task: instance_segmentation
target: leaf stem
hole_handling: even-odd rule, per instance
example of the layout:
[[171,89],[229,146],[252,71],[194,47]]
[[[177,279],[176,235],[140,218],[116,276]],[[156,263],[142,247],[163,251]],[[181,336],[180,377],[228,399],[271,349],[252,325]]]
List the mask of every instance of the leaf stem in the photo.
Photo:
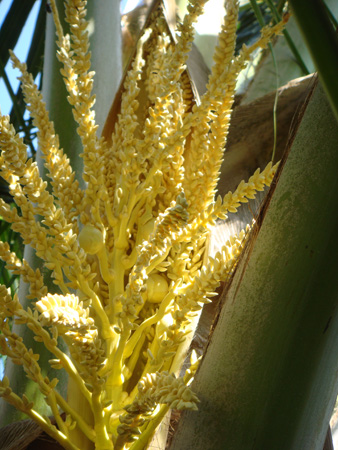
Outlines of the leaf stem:
[[338,37],[331,22],[327,11],[324,2],[316,0],[308,0],[305,5],[303,0],[290,0],[290,5],[299,27],[307,45],[319,74],[319,78],[322,84],[336,118],[338,121],[338,79],[337,75],[338,59]]
[[[310,74],[309,70],[306,65],[302,57],[294,43],[287,29],[283,29],[283,34],[288,45],[291,51],[295,57],[298,63],[304,74],[305,75],[306,75]],[[281,22],[282,18],[278,10],[272,0],[265,0],[268,5],[270,9],[275,22],[276,23]]]

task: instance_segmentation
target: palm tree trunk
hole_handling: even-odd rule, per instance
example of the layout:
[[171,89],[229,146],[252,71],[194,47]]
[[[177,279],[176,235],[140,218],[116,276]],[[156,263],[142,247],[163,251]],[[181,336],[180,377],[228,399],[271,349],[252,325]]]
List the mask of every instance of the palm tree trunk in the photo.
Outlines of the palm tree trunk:
[[338,224],[337,186],[338,156],[336,145],[338,134],[338,127],[322,89],[319,85],[314,92],[280,175],[275,191],[258,219],[258,230],[240,264],[228,291],[222,300],[222,308],[208,348],[193,386],[201,401],[198,412],[184,412],[170,450],[228,449],[291,450],[307,449],[322,450],[338,389],[338,361],[336,350],[338,343],[338,313],[336,308],[338,293],[338,237],[336,232]]

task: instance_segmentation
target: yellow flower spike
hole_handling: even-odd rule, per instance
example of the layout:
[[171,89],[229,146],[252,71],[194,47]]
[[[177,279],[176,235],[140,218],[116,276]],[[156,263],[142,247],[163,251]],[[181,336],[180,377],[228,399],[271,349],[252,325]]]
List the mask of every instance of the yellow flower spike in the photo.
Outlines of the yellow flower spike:
[[68,330],[84,329],[88,329],[94,324],[94,320],[89,315],[89,309],[84,309],[82,304],[76,296],[72,294],[69,294],[65,296],[48,294],[48,295],[39,300],[36,304],[36,308],[40,313],[40,321],[45,326],[50,326],[54,325],[58,327],[60,332],[64,333]]
[[9,381],[7,377],[4,377],[3,380],[0,380],[0,397],[3,397],[7,402],[11,404],[19,410],[25,413],[29,417],[38,423],[41,428],[59,442],[61,443],[66,450],[79,450],[78,447],[69,442],[68,438],[65,434],[58,430],[55,426],[51,424],[50,420],[46,417],[41,416],[38,412],[33,409],[34,404],[24,395],[20,398],[19,396],[12,392],[12,390],[9,386]]
[[177,378],[172,374],[165,372],[161,373],[157,373],[149,374],[140,380],[138,384],[138,394],[133,403],[125,407],[126,413],[120,417],[121,424],[117,429],[119,436],[117,440],[117,448],[122,448],[123,444],[134,440],[135,435],[141,434],[140,428],[144,429],[144,424],[151,421],[150,413],[153,412],[157,404],[168,404],[168,406],[174,408],[178,405],[179,409],[189,409],[196,410],[198,400],[195,394],[193,394],[190,388],[185,385],[182,378]]
[[[94,117],[93,74],[90,70],[89,42],[85,17],[86,0],[66,0],[66,18],[71,33],[64,36],[54,0],[50,0],[58,38],[58,57],[83,148],[85,190],[80,188],[68,160],[59,147],[59,140],[49,119],[43,100],[25,66],[12,54],[13,65],[20,69],[24,95],[38,133],[39,146],[51,181],[51,189],[41,177],[36,163],[27,159],[27,149],[7,118],[0,115],[0,175],[7,181],[16,206],[12,207],[0,199],[0,213],[35,251],[52,274],[53,281],[61,290],[61,294],[49,294],[41,273],[11,253],[8,245],[0,242],[0,258],[4,260],[7,268],[30,284],[29,298],[37,299],[36,305],[25,310],[5,287],[0,287],[0,351],[22,366],[29,377],[36,382],[55,416],[59,430],[34,410],[27,397],[15,397],[6,378],[0,386],[0,394],[35,420],[66,449],[79,450],[75,436],[98,448],[143,450],[169,407],[197,409],[197,398],[185,385],[192,380],[199,361],[192,357],[191,366],[182,380],[169,373],[179,371],[192,328],[193,317],[214,295],[219,282],[232,274],[249,232],[230,237],[224,248],[208,259],[206,236],[218,219],[223,219],[270,183],[276,169],[270,164],[261,172],[257,170],[247,183],[241,182],[235,192],[214,200],[214,194],[228,128],[236,78],[255,48],[265,46],[272,35],[279,32],[282,25],[264,29],[260,40],[250,48],[243,48],[237,57],[233,55],[238,5],[238,0],[227,0],[227,13],[219,39],[207,91],[200,102],[195,98],[185,67],[194,32],[193,24],[202,11],[205,1],[192,0],[183,23],[174,38],[160,9],[149,20],[137,46],[136,55],[113,110],[115,129],[104,130],[102,139],[98,137]],[[53,355],[49,365],[56,369],[64,369],[70,377],[67,402],[55,389],[57,381],[42,376],[37,357],[10,328],[12,317],[16,323],[25,324]],[[57,347],[59,334],[67,344],[70,357]],[[80,297],[71,293],[74,288]]]
[[[83,195],[78,182],[75,178],[75,174],[72,169],[67,158],[59,147],[59,141],[54,129],[53,123],[49,121],[49,119],[45,104],[42,99],[42,95],[38,90],[31,75],[27,71],[26,64],[21,63],[12,51],[11,58],[14,67],[18,68],[22,74],[19,78],[22,82],[21,86],[28,109],[33,119],[33,124],[37,127],[38,131],[37,135],[39,147],[52,180],[52,184],[55,193],[58,199],[58,203],[62,205],[65,216],[71,221],[78,213],[77,209],[80,204]],[[29,175],[26,170],[24,177],[25,179]],[[24,160],[26,159],[26,155],[24,155]]]

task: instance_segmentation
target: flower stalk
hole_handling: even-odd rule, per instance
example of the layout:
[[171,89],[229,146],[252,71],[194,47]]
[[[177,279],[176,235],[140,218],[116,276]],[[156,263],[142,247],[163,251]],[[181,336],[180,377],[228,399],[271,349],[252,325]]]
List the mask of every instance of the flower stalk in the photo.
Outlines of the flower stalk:
[[[284,23],[263,30],[261,40],[235,57],[234,47],[238,8],[237,0],[227,2],[227,11],[206,93],[200,100],[192,98],[185,65],[193,38],[193,24],[202,12],[204,2],[192,0],[174,43],[167,29],[161,7],[154,13],[138,44],[134,60],[124,82],[120,109],[110,135],[98,136],[94,110],[93,73],[90,69],[90,59],[85,0],[66,0],[65,15],[71,32],[64,34],[54,0],[51,5],[57,32],[58,58],[83,150],[83,189],[59,144],[59,140],[42,98],[25,66],[11,53],[13,65],[20,70],[23,93],[38,132],[38,143],[50,181],[51,190],[42,178],[36,163],[27,157],[27,149],[6,116],[0,116],[1,145],[0,174],[8,183],[15,202],[13,208],[0,199],[0,213],[34,250],[60,290],[58,294],[49,292],[40,271],[32,269],[26,261],[19,261],[4,243],[0,243],[0,257],[30,285],[31,307],[24,309],[15,295],[13,299],[3,285],[0,290],[0,343],[2,353],[24,368],[28,378],[35,382],[55,418],[57,427],[38,413],[26,396],[19,397],[11,391],[7,377],[1,383],[0,396],[38,422],[42,428],[67,449],[119,450],[145,448],[161,419],[169,408],[197,410],[198,399],[187,384],[197,369],[196,360],[183,376],[178,376],[185,358],[184,349],[192,334],[194,317],[213,296],[220,282],[232,274],[249,234],[248,230],[232,237],[212,259],[207,253],[206,238],[217,220],[226,220],[228,212],[232,212],[270,184],[277,167],[270,163],[261,173],[258,169],[248,183],[242,182],[235,192],[214,200],[229,123],[237,77],[257,46],[265,47],[273,35],[282,31]],[[41,374],[38,358],[10,328],[10,320],[27,326],[53,355],[50,366],[69,375],[67,400],[56,391],[57,378],[50,380]],[[68,348],[69,356],[58,347],[58,339],[62,339]]]

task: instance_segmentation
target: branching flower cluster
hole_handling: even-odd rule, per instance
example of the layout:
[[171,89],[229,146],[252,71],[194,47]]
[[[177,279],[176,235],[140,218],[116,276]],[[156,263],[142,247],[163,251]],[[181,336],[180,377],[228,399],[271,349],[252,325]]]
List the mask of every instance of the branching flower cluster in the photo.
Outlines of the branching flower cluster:
[[[64,9],[71,33],[64,35],[54,1],[50,1],[57,31],[58,54],[68,95],[83,147],[85,189],[81,189],[47,113],[43,99],[25,65],[11,53],[13,65],[21,71],[21,81],[26,103],[38,132],[38,143],[50,180],[51,190],[41,177],[36,162],[27,157],[27,148],[5,115],[0,117],[0,174],[8,183],[15,205],[9,205],[0,199],[0,213],[35,251],[43,266],[50,271],[59,294],[49,293],[40,270],[17,258],[6,243],[0,242],[0,256],[12,272],[20,275],[29,286],[30,309],[23,309],[16,295],[12,296],[4,286],[0,286],[0,352],[24,367],[27,376],[37,384],[55,419],[55,425],[37,411],[26,396],[20,397],[13,392],[6,376],[0,383],[0,396],[33,419],[66,449],[79,450],[83,441],[90,441],[95,449],[144,449],[161,419],[169,408],[197,409],[198,400],[188,385],[197,369],[196,359],[183,377],[178,376],[184,358],[182,349],[193,331],[192,319],[213,296],[220,282],[231,276],[248,234],[244,231],[230,239],[213,258],[206,256],[206,237],[218,219],[223,219],[271,183],[277,167],[270,164],[260,173],[259,169],[247,183],[242,182],[234,193],[214,199],[228,130],[237,77],[257,47],[265,47],[273,35],[281,31],[283,24],[263,29],[261,39],[250,48],[244,48],[235,58],[234,53],[238,0],[226,1],[226,15],[220,35],[206,94],[198,101],[193,98],[185,69],[194,34],[193,24],[202,12],[205,1],[191,0],[187,14],[178,28],[176,44],[171,39],[162,15],[158,11],[140,38],[131,68],[125,79],[121,103],[113,133],[98,138],[93,107],[96,98],[92,95],[93,75],[91,71],[85,0],[66,0]],[[26,324],[53,355],[49,365],[68,374],[70,397],[65,401],[56,388],[58,380],[42,376],[37,355],[11,330],[10,321],[14,319],[15,323]],[[60,336],[67,345],[69,354],[64,352],[57,345]],[[86,404],[90,419],[81,417],[80,405]]]

